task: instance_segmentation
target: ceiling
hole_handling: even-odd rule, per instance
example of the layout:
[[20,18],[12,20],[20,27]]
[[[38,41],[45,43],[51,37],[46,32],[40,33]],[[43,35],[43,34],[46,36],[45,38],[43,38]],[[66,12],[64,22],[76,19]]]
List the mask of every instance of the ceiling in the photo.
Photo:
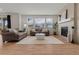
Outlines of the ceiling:
[[60,10],[66,5],[68,4],[65,3],[0,3],[0,12],[14,12],[26,15],[57,15]]

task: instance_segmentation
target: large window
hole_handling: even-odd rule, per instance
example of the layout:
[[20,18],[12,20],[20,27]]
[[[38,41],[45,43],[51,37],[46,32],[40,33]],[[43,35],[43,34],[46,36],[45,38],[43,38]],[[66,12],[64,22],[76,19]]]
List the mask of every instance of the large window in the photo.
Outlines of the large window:
[[52,18],[46,18],[46,24],[47,28],[53,28],[53,22]]
[[45,26],[45,18],[35,18],[35,27],[39,27],[44,28]]
[[36,17],[32,18],[34,17],[29,17],[28,20],[28,25],[31,25],[36,28],[36,27],[45,28],[53,28],[53,19],[49,17]]

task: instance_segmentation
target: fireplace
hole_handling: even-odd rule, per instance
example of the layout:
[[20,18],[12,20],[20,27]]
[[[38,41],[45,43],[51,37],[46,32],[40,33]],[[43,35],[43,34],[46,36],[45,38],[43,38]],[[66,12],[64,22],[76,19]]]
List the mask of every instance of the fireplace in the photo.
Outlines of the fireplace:
[[67,37],[68,31],[68,27],[61,27],[61,35],[65,36],[66,37]]

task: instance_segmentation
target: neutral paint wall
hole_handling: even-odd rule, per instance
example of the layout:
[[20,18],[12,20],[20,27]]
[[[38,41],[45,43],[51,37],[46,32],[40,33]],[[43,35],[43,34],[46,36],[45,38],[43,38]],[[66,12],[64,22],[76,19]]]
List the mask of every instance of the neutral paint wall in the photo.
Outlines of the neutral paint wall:
[[18,14],[12,14],[11,17],[11,28],[15,29],[19,29],[19,18]]
[[68,12],[68,18],[70,18],[74,17],[74,4],[72,3],[67,4],[69,5],[64,6],[64,8],[62,8],[60,12],[59,11],[60,15],[64,15],[63,14],[66,10],[67,8]]
[[74,42],[79,44],[79,4],[74,4],[75,7],[74,12],[74,22],[75,26],[74,33]]
[[27,16],[23,15],[21,17],[21,29],[23,29],[24,24],[27,24]]
[[76,13],[78,15],[73,15],[76,16],[77,19],[74,19],[78,21],[76,22],[77,28],[77,40],[75,40],[78,44],[79,42],[79,3],[75,6],[77,7],[76,10],[77,8]]

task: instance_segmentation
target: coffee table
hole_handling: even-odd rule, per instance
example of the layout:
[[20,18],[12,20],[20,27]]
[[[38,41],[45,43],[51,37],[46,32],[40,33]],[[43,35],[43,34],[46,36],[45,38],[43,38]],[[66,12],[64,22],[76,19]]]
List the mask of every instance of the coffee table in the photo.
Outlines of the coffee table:
[[35,35],[38,40],[43,40],[45,36],[45,34],[43,33],[36,33]]

